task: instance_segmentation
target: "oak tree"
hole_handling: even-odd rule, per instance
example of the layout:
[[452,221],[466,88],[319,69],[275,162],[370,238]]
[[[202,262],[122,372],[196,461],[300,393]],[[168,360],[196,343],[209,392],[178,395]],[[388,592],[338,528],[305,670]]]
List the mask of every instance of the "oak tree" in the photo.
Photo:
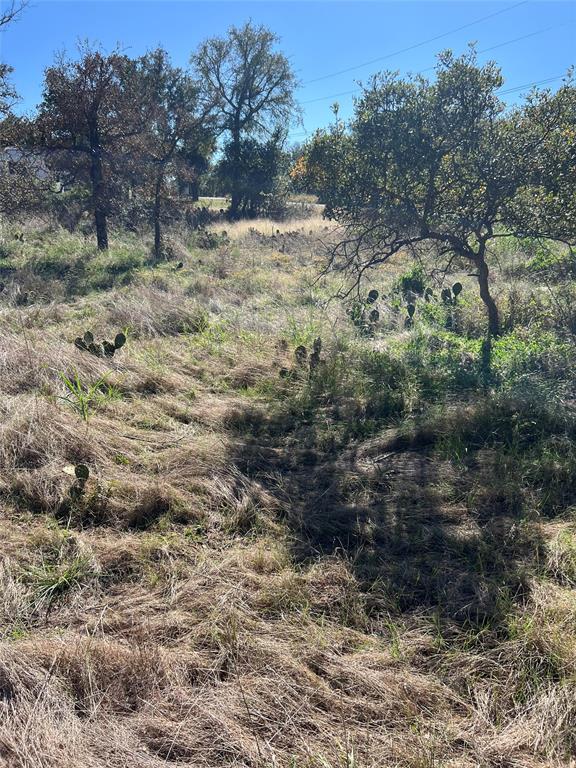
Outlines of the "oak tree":
[[94,218],[98,249],[105,250],[108,246],[108,218],[112,196],[112,184],[126,154],[129,141],[143,130],[147,105],[141,91],[141,81],[138,77],[137,62],[117,51],[107,55],[85,45],[80,48],[80,57],[76,60],[59,57],[55,64],[46,70],[43,96],[37,119],[38,138],[44,148],[52,152],[54,157],[66,156],[70,169],[79,177],[86,174],[91,192],[91,206]]
[[494,63],[478,66],[473,49],[457,59],[449,52],[441,53],[433,82],[419,76],[401,78],[394,72],[376,76],[356,102],[354,116],[348,126],[337,120],[331,130],[317,133],[305,156],[306,173],[326,204],[326,215],[342,224],[342,236],[330,253],[329,268],[353,273],[357,283],[370,268],[385,263],[397,252],[431,251],[447,270],[455,258],[465,262],[477,277],[480,295],[487,311],[489,336],[498,336],[500,329],[499,312],[490,287],[489,246],[496,238],[511,234],[521,237],[543,237],[576,242],[576,220],[574,216],[575,140],[575,89],[568,80],[557,96],[534,93],[526,105],[509,111],[498,95],[504,79]]
[[244,216],[253,217],[266,211],[268,201],[272,196],[287,163],[287,158],[283,150],[283,135],[281,131],[275,131],[267,141],[259,141],[250,137],[243,138],[241,142],[240,163],[236,160],[232,143],[225,144],[217,169],[218,174],[225,188],[230,188],[233,177],[237,186],[238,202],[238,210]]
[[275,49],[279,37],[265,27],[248,23],[241,28],[231,27],[226,38],[212,38],[203,43],[192,59],[194,65],[208,92],[219,105],[220,113],[220,129],[228,134],[229,140],[228,150],[231,199],[230,215],[233,219],[238,216],[241,203],[241,181],[243,162],[242,151],[247,145],[242,142],[247,134],[269,134],[279,125],[287,125],[297,111],[294,96],[296,79],[287,58]]
[[162,215],[170,181],[175,186],[182,180],[195,181],[214,145],[216,128],[215,115],[215,103],[212,95],[205,92],[201,84],[184,71],[172,65],[166,52],[160,48],[144,56],[140,64],[143,90],[150,106],[146,130],[139,139],[139,154],[144,162],[150,182],[154,233],[154,253],[156,261],[161,258],[162,244]]

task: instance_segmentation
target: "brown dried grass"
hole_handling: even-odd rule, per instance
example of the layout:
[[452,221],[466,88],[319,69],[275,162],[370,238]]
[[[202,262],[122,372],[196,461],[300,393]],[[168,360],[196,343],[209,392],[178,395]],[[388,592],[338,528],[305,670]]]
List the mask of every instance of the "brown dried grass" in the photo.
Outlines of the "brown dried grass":
[[[555,767],[574,765],[576,719],[573,572],[572,525],[564,521],[546,529],[546,581],[533,580],[508,616],[510,626],[478,636],[454,622],[442,625],[426,606],[395,613],[388,609],[396,595],[382,596],[377,577],[368,590],[344,542],[329,554],[318,547],[302,561],[295,558],[315,526],[331,528],[341,515],[354,516],[368,554],[374,554],[374,522],[362,509],[379,478],[377,463],[388,452],[389,533],[396,532],[404,559],[385,542],[379,549],[380,578],[404,569],[410,586],[416,559],[424,574],[448,578],[459,547],[474,546],[482,529],[462,501],[446,503],[418,446],[394,443],[396,433],[369,440],[328,468],[333,481],[325,492],[317,487],[323,469],[298,465],[298,444],[273,476],[248,477],[237,468],[248,455],[274,456],[274,448],[258,442],[258,429],[266,415],[262,403],[241,393],[277,373],[277,320],[246,320],[246,327],[269,337],[257,350],[243,348],[232,333],[218,354],[191,348],[185,329],[200,305],[170,283],[167,290],[144,284],[65,307],[11,309],[0,317],[0,522],[4,545],[0,567],[0,764],[12,768],[154,768],[172,763],[200,768],[447,768]],[[93,381],[107,371],[123,397],[97,406],[86,425],[58,396],[65,395],[58,371],[77,371],[82,380]],[[90,320],[101,337],[129,324],[136,333],[114,361],[103,361],[76,350],[70,342]],[[60,575],[80,558],[86,567],[85,578],[70,579],[50,600],[38,601],[38,579]],[[89,464],[91,475],[80,502],[70,503],[71,478],[63,467],[80,462]],[[239,308],[242,296],[214,282],[204,300]],[[299,481],[317,502],[314,520],[305,520],[297,506]],[[336,495],[344,487],[357,490],[359,501],[344,508]],[[446,607],[464,586],[457,579],[445,585]],[[278,269],[277,243],[269,243],[266,257]],[[455,471],[438,463],[445,482],[456,484]],[[250,237],[244,223],[234,228],[234,238]],[[322,231],[326,223],[300,225]]]

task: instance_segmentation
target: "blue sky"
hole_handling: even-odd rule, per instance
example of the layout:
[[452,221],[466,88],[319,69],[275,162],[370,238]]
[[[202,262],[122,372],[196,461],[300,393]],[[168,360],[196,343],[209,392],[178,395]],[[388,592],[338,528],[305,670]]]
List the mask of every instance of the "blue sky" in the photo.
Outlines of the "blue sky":
[[[13,81],[22,98],[19,111],[31,111],[40,99],[43,70],[62,48],[73,54],[78,38],[99,41],[109,50],[118,43],[134,57],[161,43],[170,52],[175,63],[186,67],[190,54],[205,37],[224,34],[231,24],[240,25],[249,19],[267,25],[281,37],[280,47],[288,56],[302,84],[297,94],[304,111],[303,126],[293,126],[290,138],[299,142],[317,127],[326,125],[332,119],[330,104],[338,100],[343,118],[351,113],[353,96],[347,93],[376,71],[393,68],[402,72],[427,70],[434,64],[436,52],[447,47],[461,53],[470,41],[476,41],[480,55],[480,60],[495,59],[503,69],[507,89],[563,75],[576,60],[576,3],[570,1],[518,2],[409,0],[403,2],[289,1],[269,2],[164,0],[33,0],[20,19],[0,35],[0,59],[14,67]],[[521,97],[522,92],[514,91],[502,97],[512,102]],[[549,87],[556,88],[561,80],[554,80]]]

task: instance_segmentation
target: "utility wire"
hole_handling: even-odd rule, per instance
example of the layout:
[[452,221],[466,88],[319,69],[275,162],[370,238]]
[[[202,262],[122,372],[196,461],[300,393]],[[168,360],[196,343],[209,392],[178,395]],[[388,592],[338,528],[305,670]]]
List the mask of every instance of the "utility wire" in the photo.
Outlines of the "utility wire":
[[520,6],[527,4],[528,0],[520,0],[522,1],[497,11],[435,36],[390,53],[380,57],[375,58],[369,61],[312,79],[303,83],[306,85],[324,80],[359,69],[410,51],[436,41],[454,33],[461,31],[477,24],[495,17],[512,10]]
[[[569,20],[564,23],[550,26],[535,31],[491,46],[487,48],[477,51],[478,54],[483,54],[532,37],[545,33],[554,29],[572,24],[573,22]],[[420,71],[422,73],[436,69],[435,65],[432,66]]]
[[560,75],[537,81],[518,86],[504,90],[497,91],[501,95],[517,92],[524,90],[524,89],[553,82],[564,78],[565,74]]
[[[486,53],[491,51],[544,33],[557,28],[560,26],[565,26],[573,22],[569,21],[566,24],[550,26],[503,42],[478,51],[478,54]],[[304,105],[335,98],[342,96],[349,95],[359,92],[358,88],[345,91],[304,101],[299,103]],[[419,71],[417,74],[422,74],[435,69],[435,65]]]

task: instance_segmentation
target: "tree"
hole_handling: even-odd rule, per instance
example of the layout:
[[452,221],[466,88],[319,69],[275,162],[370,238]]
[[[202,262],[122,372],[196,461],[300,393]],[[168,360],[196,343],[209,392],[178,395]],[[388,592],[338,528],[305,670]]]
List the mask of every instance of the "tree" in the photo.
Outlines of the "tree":
[[[8,80],[13,68],[4,63],[0,63],[0,120],[7,115],[13,102],[17,100],[17,94],[13,87]],[[27,0],[22,0],[19,2],[12,0],[0,14],[0,32],[17,17],[28,4]]]
[[232,141],[225,145],[221,159],[218,165],[218,174],[225,188],[229,188],[235,182],[238,199],[238,212],[253,217],[267,207],[268,200],[273,195],[287,159],[282,150],[282,136],[280,131],[275,131],[267,141],[261,142],[249,137],[241,139],[240,150],[240,163],[236,159],[234,146]]
[[540,236],[570,244],[574,242],[576,221],[576,89],[572,83],[572,72],[555,94],[549,90],[532,92],[528,97],[524,108],[517,113],[514,127],[520,159],[525,163],[524,172],[527,182],[518,192],[516,200],[510,211],[511,227],[530,236]]
[[0,30],[14,20],[24,9],[28,4],[28,0],[11,0],[1,12],[0,10]]
[[161,258],[162,242],[161,224],[163,202],[165,198],[168,176],[173,182],[185,178],[195,179],[199,169],[206,165],[206,157],[211,153],[215,135],[214,100],[203,92],[201,85],[182,70],[171,65],[168,55],[163,49],[157,49],[143,58],[141,64],[144,90],[151,106],[147,128],[141,139],[142,156],[148,168],[151,181],[153,205],[152,217],[154,228],[154,252],[156,261]]
[[240,189],[243,145],[242,140],[246,133],[268,134],[280,124],[287,124],[296,112],[294,97],[296,80],[286,57],[273,49],[279,38],[267,28],[248,23],[241,28],[231,27],[226,38],[212,38],[203,43],[192,60],[208,92],[219,105],[221,113],[220,129],[228,133],[230,138],[229,150],[231,195],[230,216],[235,219],[238,215],[241,201]]
[[87,176],[91,191],[91,205],[94,217],[98,248],[104,251],[108,246],[108,232],[107,221],[112,193],[111,185],[126,153],[128,141],[141,132],[145,123],[145,112],[147,105],[142,94],[135,61],[116,51],[108,55],[82,45],[79,60],[73,61],[60,57],[56,64],[46,70],[43,97],[36,124],[40,143],[48,150],[65,153],[72,166],[71,171],[78,177]]
[[[0,66],[0,215],[15,216],[30,212],[39,208],[46,192],[50,187],[50,175],[38,155],[29,147],[25,148],[22,140],[29,132],[27,120],[14,116],[11,108],[18,99],[18,94],[8,79],[14,69],[3,62]],[[0,33],[28,6],[28,0],[13,0],[4,5],[4,9],[0,13]]]
[[[317,134],[306,154],[306,174],[326,204],[326,215],[342,224],[343,236],[330,254],[329,268],[353,272],[357,283],[368,269],[385,262],[397,252],[432,248],[447,270],[456,257],[471,265],[477,277],[480,295],[487,311],[489,337],[500,334],[499,311],[490,290],[488,258],[490,242],[507,234],[575,241],[576,222],[553,191],[561,172],[565,199],[569,192],[568,177],[574,178],[574,88],[567,82],[561,108],[550,95],[534,95],[530,106],[507,112],[497,93],[503,82],[499,69],[492,63],[477,67],[474,50],[457,59],[449,51],[440,55],[434,83],[418,76],[401,79],[395,72],[376,76],[356,103],[354,118],[347,127],[338,120],[331,130]],[[556,200],[554,217],[546,214]]]
[[27,130],[26,121],[9,114],[4,120],[0,121],[0,216],[6,216],[12,219],[21,218],[32,213],[40,213],[53,188],[53,179],[51,174],[38,151],[21,141]]
[[9,81],[9,76],[13,70],[11,67],[5,64],[0,64],[0,119],[4,118],[8,115],[13,104],[18,98],[16,91]]

